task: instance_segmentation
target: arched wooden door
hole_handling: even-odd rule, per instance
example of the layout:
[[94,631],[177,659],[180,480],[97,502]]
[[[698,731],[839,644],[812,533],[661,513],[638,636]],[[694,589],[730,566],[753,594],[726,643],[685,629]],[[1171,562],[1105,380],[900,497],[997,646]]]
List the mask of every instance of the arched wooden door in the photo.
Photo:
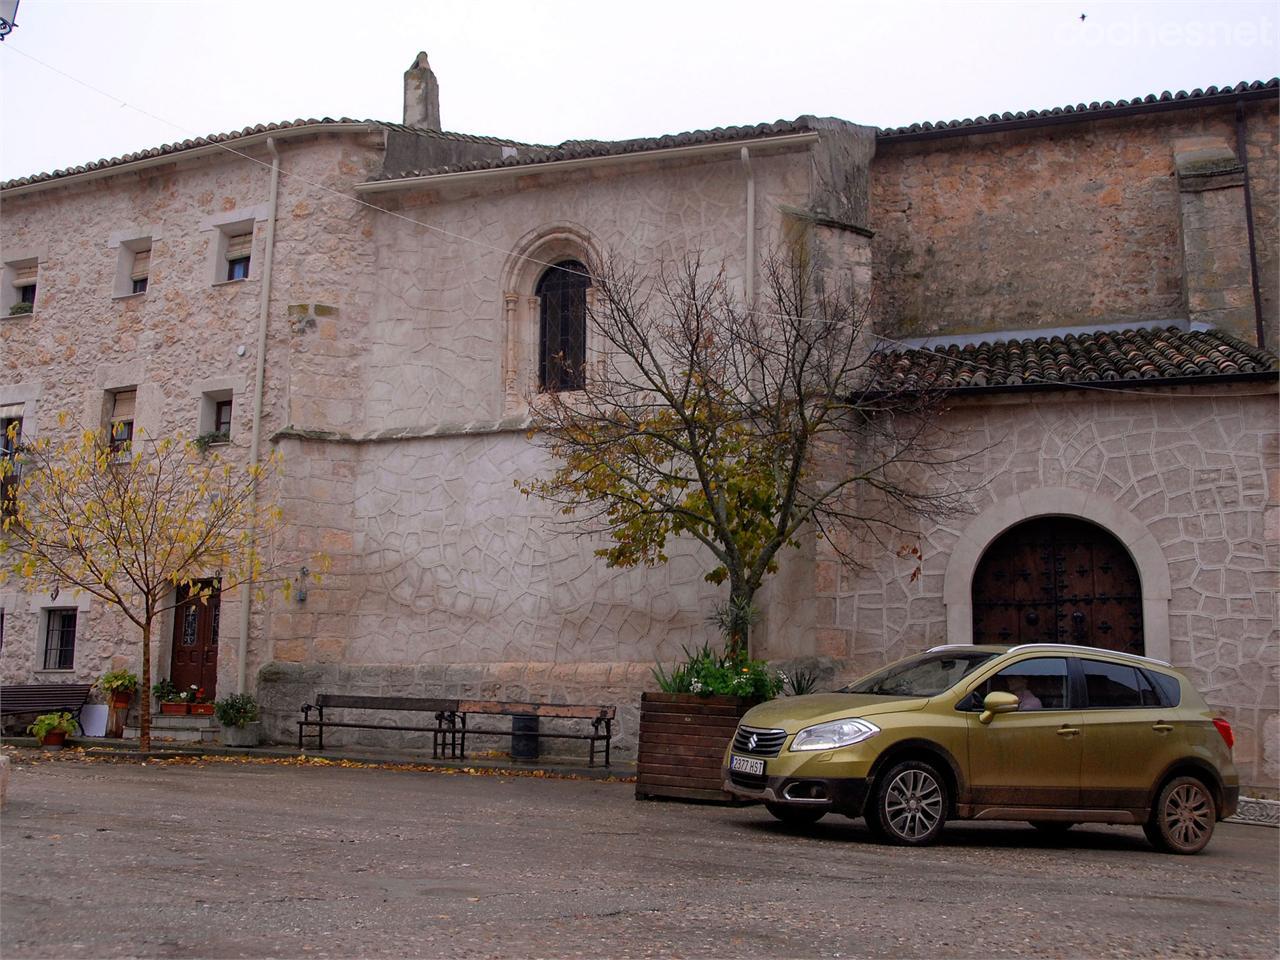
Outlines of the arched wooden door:
[[1141,591],[1137,569],[1126,548],[1111,534],[1091,522],[1065,517],[1044,517],[1022,522],[997,538],[983,554],[973,578],[974,643],[1031,643],[1044,642],[1086,645],[1138,654],[1144,654]]

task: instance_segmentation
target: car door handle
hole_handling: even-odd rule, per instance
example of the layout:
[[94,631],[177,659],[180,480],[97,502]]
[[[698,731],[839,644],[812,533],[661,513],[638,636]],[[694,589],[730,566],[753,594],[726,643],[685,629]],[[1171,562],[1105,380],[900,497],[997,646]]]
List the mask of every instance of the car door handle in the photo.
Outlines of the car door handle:
[[1158,722],[1152,725],[1153,730],[1159,733],[1169,733],[1174,729],[1173,725],[1163,722]]
[[1060,736],[1067,737],[1071,737],[1079,734],[1080,732],[1079,728],[1070,727],[1065,725],[1057,729],[1056,733]]

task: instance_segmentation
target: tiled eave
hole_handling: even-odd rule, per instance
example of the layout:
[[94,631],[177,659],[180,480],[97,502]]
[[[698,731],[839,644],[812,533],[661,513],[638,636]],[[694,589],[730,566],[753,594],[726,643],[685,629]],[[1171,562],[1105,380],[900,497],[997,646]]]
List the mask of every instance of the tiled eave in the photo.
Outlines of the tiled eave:
[[1277,359],[1273,354],[1217,330],[1193,331],[1173,328],[1106,330],[1062,336],[1000,339],[974,344],[924,347],[881,351],[879,383],[884,390],[935,390],[957,395],[1073,389],[1122,390],[1277,380]]

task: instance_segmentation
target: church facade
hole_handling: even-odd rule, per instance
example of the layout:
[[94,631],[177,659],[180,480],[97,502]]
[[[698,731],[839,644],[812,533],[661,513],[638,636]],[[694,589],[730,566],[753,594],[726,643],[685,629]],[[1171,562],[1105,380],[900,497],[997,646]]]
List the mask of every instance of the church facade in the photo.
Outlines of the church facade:
[[[878,332],[899,376],[948,390],[946,422],[982,482],[969,513],[912,530],[919,559],[866,546],[855,569],[807,541],[764,591],[757,654],[784,664],[803,659],[843,678],[937,643],[1061,641],[1135,650],[1183,668],[1236,728],[1243,782],[1265,794],[1280,776],[1280,650],[1275,625],[1280,529],[1276,359],[1279,258],[1276,82],[888,130],[818,117],[623,142],[573,141],[553,148],[441,131],[435,79],[422,55],[406,74],[404,122],[306,120],[247,129],[4,183],[0,414],[30,435],[54,430],[60,410],[90,424],[127,421],[140,431],[210,436],[236,458],[279,450],[283,463],[270,492],[286,516],[273,561],[287,567],[323,552],[333,567],[303,598],[221,596],[217,619],[171,617],[154,656],[156,675],[184,679],[193,661],[206,688],[255,692],[276,738],[288,739],[299,706],[321,690],[619,703],[622,752],[634,745],[636,708],[653,666],[713,637],[706,618],[721,592],[704,581],[708,557],[684,543],[657,569],[609,570],[592,553],[599,543],[557,534],[548,508],[521,495],[514,484],[551,468],[527,432],[527,398],[545,388],[547,268],[613,253],[646,271],[691,251],[725,267],[740,292],[755,286],[762,256],[801,230],[821,252],[825,269],[876,291]],[[4,585],[0,673],[6,683],[84,679],[137,661],[130,630],[85,597],[33,596]]]

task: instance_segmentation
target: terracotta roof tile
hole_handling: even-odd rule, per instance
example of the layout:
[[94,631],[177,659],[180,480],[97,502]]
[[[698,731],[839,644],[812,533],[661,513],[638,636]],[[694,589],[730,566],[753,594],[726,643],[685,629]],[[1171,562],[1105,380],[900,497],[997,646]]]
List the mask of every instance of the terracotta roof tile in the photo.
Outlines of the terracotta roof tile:
[[961,346],[955,345],[883,351],[881,381],[887,389],[988,389],[1019,386],[1087,383],[1116,386],[1141,386],[1148,381],[1264,373],[1277,371],[1277,356],[1219,331],[1187,331],[1171,326],[1166,329],[1142,329],[1074,334],[1063,336],[999,340]]
[[320,128],[354,124],[374,126],[410,132],[426,137],[455,141],[522,147],[531,146],[507,139],[449,132],[434,131],[381,121],[324,117],[259,124],[224,133],[218,133],[171,143],[111,158],[104,158],[84,164],[0,182],[0,190],[58,179],[101,169],[125,165],[137,161],[181,152],[214,144],[223,144],[258,134],[303,127]]
[[920,123],[881,129],[877,136],[882,140],[954,133],[979,133],[990,127],[992,133],[1004,126],[1040,121],[1050,121],[1054,118],[1077,118],[1082,121],[1106,118],[1108,114],[1114,115],[1179,106],[1193,107],[1199,105],[1196,101],[1207,101],[1206,106],[1216,100],[1237,98],[1244,93],[1254,100],[1260,96],[1276,97],[1280,92],[1280,77],[1265,81],[1241,82],[1232,86],[1197,88],[1191,91],[1166,92],[1113,101],[1082,103],[1037,110],[995,113],[971,118]]

